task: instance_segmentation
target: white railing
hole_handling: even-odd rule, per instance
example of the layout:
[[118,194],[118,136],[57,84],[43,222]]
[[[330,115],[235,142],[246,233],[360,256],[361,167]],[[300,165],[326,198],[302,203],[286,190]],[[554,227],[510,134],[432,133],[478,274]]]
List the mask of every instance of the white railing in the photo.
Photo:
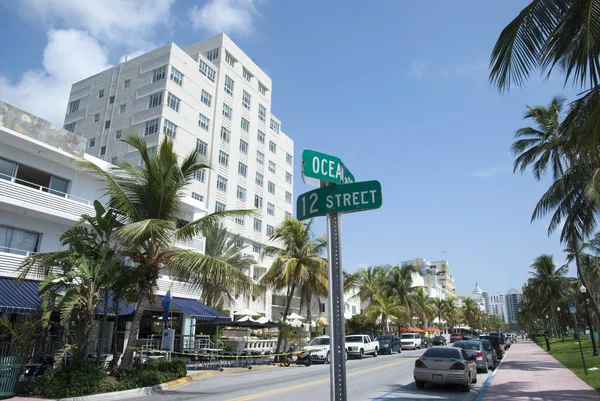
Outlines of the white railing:
[[182,350],[187,351],[197,351],[207,349],[211,349],[215,348],[214,343],[210,338],[210,336],[206,335],[182,335],[181,338],[182,346]]
[[247,351],[270,352],[274,352],[277,344],[277,339],[251,339],[246,341],[245,350]]
[[21,254],[10,253],[6,252],[10,248],[0,248],[0,276],[9,277],[17,277],[19,273],[19,268],[25,257],[25,255]]
[[[91,201],[35,184],[4,175],[0,173],[0,195],[15,200],[27,203],[33,206],[51,209],[57,211],[77,216],[78,217],[84,214],[90,214],[93,212],[92,201]],[[11,179],[4,179],[8,177]]]
[[194,238],[194,239],[187,241],[177,240],[175,241],[175,245],[180,248],[186,249],[195,250],[201,253],[204,253],[205,249],[205,242],[204,238]]

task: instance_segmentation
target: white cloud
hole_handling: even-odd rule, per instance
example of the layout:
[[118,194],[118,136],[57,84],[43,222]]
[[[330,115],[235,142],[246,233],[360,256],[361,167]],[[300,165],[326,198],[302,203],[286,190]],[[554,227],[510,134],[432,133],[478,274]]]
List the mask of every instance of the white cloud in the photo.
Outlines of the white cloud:
[[411,79],[420,80],[424,78],[426,74],[426,70],[427,70],[425,62],[422,60],[414,60],[409,67],[409,68],[406,74],[406,77]]
[[260,0],[209,0],[205,5],[201,6],[196,5],[189,9],[188,15],[194,29],[203,29],[211,33],[219,33],[224,32],[228,34],[240,34],[245,35],[249,34],[254,30],[254,26],[253,22],[254,18],[260,15],[256,8],[256,3]]
[[0,74],[0,99],[59,125],[62,125],[66,108],[71,85],[80,80],[110,67],[108,63],[107,52],[97,41],[86,32],[77,30],[49,30],[48,35],[48,43],[44,51],[43,60],[43,69],[26,71],[17,82],[13,83]]
[[95,38],[102,42],[128,47],[143,47],[152,37],[156,26],[168,24],[171,19],[170,10],[174,0],[105,0],[101,1],[89,0],[23,0],[19,2],[21,11],[26,18],[42,21],[52,27],[60,23],[69,28],[85,29]]
[[493,167],[489,168],[483,168],[475,170],[469,173],[470,177],[484,178],[488,178],[508,173],[512,170],[511,169],[506,167]]

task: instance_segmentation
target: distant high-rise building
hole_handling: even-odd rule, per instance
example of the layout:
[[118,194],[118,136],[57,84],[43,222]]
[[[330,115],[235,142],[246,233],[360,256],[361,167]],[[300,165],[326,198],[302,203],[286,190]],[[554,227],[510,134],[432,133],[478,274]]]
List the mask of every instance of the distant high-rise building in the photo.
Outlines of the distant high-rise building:
[[505,299],[506,306],[507,316],[505,320],[508,323],[517,323],[518,312],[520,311],[519,305],[523,298],[523,290],[511,289],[506,292]]
[[493,294],[489,294],[489,302],[486,306],[486,312],[489,314],[493,314],[502,317],[503,321],[507,322],[507,312],[505,298],[505,293],[495,293]]

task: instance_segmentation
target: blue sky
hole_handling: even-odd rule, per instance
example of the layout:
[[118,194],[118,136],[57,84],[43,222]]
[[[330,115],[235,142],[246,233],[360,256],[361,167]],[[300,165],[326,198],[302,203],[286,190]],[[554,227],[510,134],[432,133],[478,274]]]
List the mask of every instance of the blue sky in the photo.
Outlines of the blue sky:
[[[302,149],[309,148],[341,157],[359,182],[377,178],[383,186],[383,207],[379,210],[343,216],[344,268],[351,271],[362,265],[395,263],[416,257],[439,260],[446,249],[459,294],[472,291],[477,280],[482,289],[493,292],[523,285],[531,261],[541,253],[553,253],[558,264],[565,260],[557,236],[547,237],[545,221],[529,224],[532,209],[549,182],[536,183],[530,175],[513,174],[510,147],[515,129],[528,125],[522,119],[525,105],[547,104],[555,94],[573,98],[577,90],[564,86],[559,74],[544,82],[537,73],[527,86],[501,95],[487,81],[489,54],[501,30],[529,1],[520,0],[496,2],[471,0],[458,2],[358,1],[211,0],[207,1],[136,0],[99,2],[71,0],[0,0],[0,35],[6,39],[0,50],[0,69],[0,98],[61,125],[71,83],[118,63],[123,55],[148,50],[171,41],[183,47],[223,30],[273,78],[273,111],[282,121],[282,129],[295,140],[295,195],[312,189],[301,182],[299,164]],[[324,217],[316,223],[317,232],[324,232]]]

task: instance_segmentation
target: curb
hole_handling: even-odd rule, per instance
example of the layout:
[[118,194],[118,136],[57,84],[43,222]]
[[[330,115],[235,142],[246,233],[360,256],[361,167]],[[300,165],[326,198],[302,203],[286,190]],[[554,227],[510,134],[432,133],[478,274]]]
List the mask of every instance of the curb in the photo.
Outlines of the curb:
[[[233,368],[222,371],[207,371],[197,372],[182,378],[167,382],[159,385],[128,390],[75,397],[67,398],[63,398],[55,400],[46,399],[45,401],[88,401],[115,400],[124,399],[139,396],[150,395],[158,393],[158,392],[175,388],[197,380],[201,378],[221,374],[228,374],[233,373],[248,372],[249,368]],[[254,367],[250,370],[264,370],[278,367],[278,365],[264,365]]]
[[484,398],[485,394],[491,385],[492,382],[495,376],[498,372],[506,357],[510,352],[512,349],[512,345],[515,345],[516,343],[511,345],[511,346],[502,359],[494,371],[486,381],[484,385],[474,401],[480,401]]

